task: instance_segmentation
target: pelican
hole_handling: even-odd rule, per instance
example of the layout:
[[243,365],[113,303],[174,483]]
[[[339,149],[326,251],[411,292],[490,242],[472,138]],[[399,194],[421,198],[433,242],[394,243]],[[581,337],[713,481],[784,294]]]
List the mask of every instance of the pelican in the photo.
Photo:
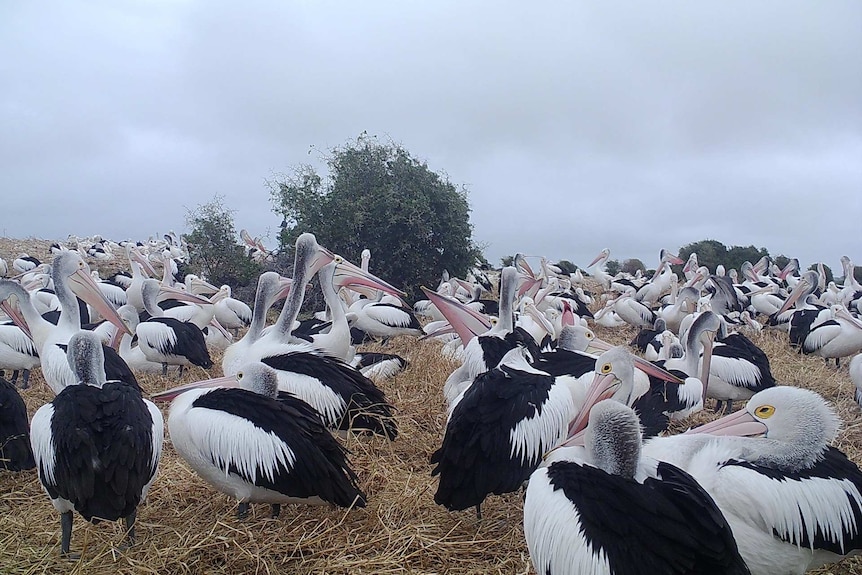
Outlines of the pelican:
[[218,292],[211,299],[215,305],[215,318],[223,327],[232,331],[235,338],[238,334],[238,330],[248,326],[251,322],[252,318],[252,311],[246,303],[231,297],[231,288],[227,285],[222,285]]
[[[139,347],[148,360],[162,365],[162,374],[166,376],[168,365],[180,365],[178,375],[182,375],[183,367],[187,365],[195,365],[208,370],[213,364],[205,343],[204,336],[200,329],[193,323],[166,316],[156,302],[157,295],[162,288],[156,279],[143,280],[141,291],[145,309],[152,317],[138,324],[136,331]],[[195,297],[188,293],[187,297]]]
[[61,555],[68,556],[70,551],[73,511],[77,511],[88,521],[125,519],[129,546],[134,543],[136,510],[140,502],[144,500],[156,474],[163,441],[163,417],[154,404],[141,398],[139,391],[123,382],[106,381],[102,345],[97,335],[82,330],[69,339],[68,363],[79,383],[67,386],[49,403],[37,410],[31,423],[31,441],[40,481],[61,517]]
[[855,389],[855,400],[862,408],[862,354],[858,354],[852,358],[849,367],[849,372],[852,383],[853,382]]
[[632,409],[611,400],[603,400],[590,409],[588,426],[582,440],[585,447],[569,449],[547,466],[538,468],[530,477],[524,504],[524,534],[536,573],[552,575],[640,573],[685,574],[748,574],[728,524],[713,500],[689,474],[670,464],[641,456],[641,433],[638,417]]
[[610,250],[606,248],[599,253],[587,267],[589,268],[595,265],[596,267],[593,272],[593,276],[606,291],[610,289],[613,277],[605,271],[604,267],[610,256]]
[[15,385],[0,376],[0,469],[15,471],[27,470],[36,467],[31,448],[27,410],[24,402],[16,390]]
[[288,394],[279,397],[278,375],[274,369],[256,361],[240,367],[234,376],[202,381],[184,387],[181,393],[172,390],[153,397],[161,401],[173,399],[167,421],[171,440],[178,453],[197,473],[218,490],[239,500],[238,517],[247,517],[250,503],[268,503],[272,505],[272,516],[277,517],[283,503],[332,504],[347,508],[365,506],[366,497],[357,484],[358,478],[347,462],[347,452],[329,432],[317,412],[303,401]]
[[10,383],[15,384],[20,371],[22,379],[21,389],[28,388],[31,370],[40,365],[40,360],[36,346],[31,338],[19,327],[11,323],[0,324],[0,370],[13,370]]
[[[340,360],[323,355],[308,343],[291,339],[291,332],[304,297],[305,287],[311,277],[327,264],[335,260],[352,274],[351,285],[377,289],[400,295],[394,287],[352,265],[318,245],[313,234],[306,233],[299,236],[296,241],[293,283],[281,313],[272,330],[252,344],[247,350],[241,362],[260,361],[278,370],[279,389],[293,394],[307,402],[319,412],[328,426],[344,431],[353,430],[382,434],[393,440],[398,433],[392,414],[392,406],[388,404],[382,391],[358,371]],[[225,365],[226,369],[235,365],[236,355],[232,355],[231,366]]]
[[[862,471],[842,453],[829,445],[836,437],[840,420],[825,400],[812,391],[788,386],[779,386],[756,393],[743,410],[680,435],[653,439],[644,444],[644,454],[677,466],[689,472],[714,499],[732,528],[740,552],[753,575],[798,574],[862,551]],[[728,435],[764,436],[760,437],[724,437]]]
[[[86,264],[76,252],[66,251],[57,255],[53,262],[52,273],[56,294],[63,308],[56,326],[42,318],[31,303],[30,295],[16,283],[6,280],[0,280],[0,303],[12,318],[32,337],[39,355],[42,372],[46,382],[56,394],[67,385],[77,383],[66,357],[66,345],[70,337],[81,328],[80,309],[73,290],[77,291],[82,300],[91,305],[105,318],[122,330],[127,330],[121,319],[96,285]],[[17,299],[19,312],[7,305],[10,298]],[[119,378],[118,374],[111,371],[112,378]]]
[[496,367],[479,375],[463,393],[451,412],[441,447],[431,456],[432,476],[439,475],[439,485],[434,497],[435,502],[451,511],[476,507],[477,517],[481,518],[481,505],[487,495],[508,493],[517,490],[539,464],[542,455],[565,437],[568,423],[576,413],[571,393],[565,385],[556,385],[554,377],[531,366],[527,361],[524,348],[519,345],[508,351]]
[[834,357],[837,368],[841,357],[846,357],[862,351],[862,321],[853,316],[842,304],[835,304],[828,309],[832,318],[813,327],[804,339],[802,347],[802,351],[807,354],[815,354],[827,360]]

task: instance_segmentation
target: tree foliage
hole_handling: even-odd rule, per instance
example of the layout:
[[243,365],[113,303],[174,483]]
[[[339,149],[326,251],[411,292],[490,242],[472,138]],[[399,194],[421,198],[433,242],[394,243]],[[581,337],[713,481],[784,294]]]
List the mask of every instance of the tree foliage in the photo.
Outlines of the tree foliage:
[[567,275],[577,272],[578,266],[568,260],[561,260],[555,263],[559,267],[562,273]]
[[[826,276],[825,280],[827,283],[833,281],[834,279],[833,273],[831,269],[827,264],[823,264],[824,271]],[[819,271],[817,264],[812,264],[807,270]]]
[[243,247],[238,243],[238,235],[234,225],[233,212],[224,206],[223,197],[215,196],[211,202],[200,205],[192,210],[187,210],[186,223],[191,231],[183,236],[189,247],[190,266],[193,271],[215,285],[226,284],[235,287],[245,286],[256,280],[261,271],[260,266],[245,255]]
[[621,271],[621,264],[618,260],[614,259],[609,259],[605,264],[605,268],[606,272],[612,276],[614,276]]
[[634,258],[624,260],[620,269],[623,272],[628,274],[635,275],[639,271],[643,273],[647,270],[644,264],[640,259]]
[[282,215],[285,223],[280,236],[281,251],[291,253],[296,237],[303,232],[313,232],[321,245],[353,261],[358,261],[365,247],[373,253],[369,271],[401,288],[414,297],[420,297],[420,285],[434,286],[444,268],[454,276],[463,277],[482,255],[472,240],[472,227],[469,220],[470,209],[465,190],[457,188],[444,176],[434,172],[396,143],[383,144],[364,134],[354,141],[331,150],[328,159],[329,176],[321,178],[311,166],[298,166],[291,175],[271,183],[271,198],[274,211]]
[[[745,247],[739,246],[733,246],[729,248],[719,241],[710,239],[694,242],[682,247],[677,255],[685,262],[692,253],[697,253],[698,265],[707,267],[711,272],[715,272],[717,266],[721,264],[728,270],[732,268],[739,269],[744,261],[750,261],[753,265],[763,256],[769,257],[769,252],[764,248],[757,248],[753,245]],[[680,275],[682,266],[677,266],[673,269]]]

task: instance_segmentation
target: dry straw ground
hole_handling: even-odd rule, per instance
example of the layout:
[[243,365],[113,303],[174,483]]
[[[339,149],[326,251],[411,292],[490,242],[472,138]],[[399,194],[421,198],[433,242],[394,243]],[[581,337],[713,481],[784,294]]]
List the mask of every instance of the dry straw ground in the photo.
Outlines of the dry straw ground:
[[[253,505],[253,514],[243,522],[236,519],[237,503],[210,488],[183,463],[166,440],[158,476],[147,502],[138,509],[138,544],[128,551],[115,550],[123,541],[122,522],[91,525],[76,516],[71,548],[83,558],[72,562],[59,558],[59,519],[33,472],[14,474],[0,471],[0,574],[249,573],[382,574],[386,573],[463,574],[533,574],[522,532],[522,493],[487,498],[480,523],[472,511],[449,513],[432,502],[437,480],[430,477],[429,455],[440,445],[445,420],[441,391],[444,380],[456,364],[440,357],[438,344],[398,338],[387,349],[410,359],[410,368],[396,378],[382,384],[389,399],[398,408],[399,438],[391,443],[381,439],[355,438],[348,440],[352,463],[368,496],[368,507],[349,511],[324,507],[285,506],[280,519],[268,519],[268,506]],[[782,334],[765,334],[755,339],[770,357],[776,378],[782,383],[813,388],[834,404],[845,423],[836,445],[858,463],[862,463],[862,426],[845,365],[837,370],[817,359],[792,354]],[[31,388],[23,393],[31,414],[52,396],[36,371]],[[862,560],[852,559],[814,573],[862,574]],[[140,382],[150,394],[176,384],[176,380],[147,375]],[[630,340],[633,330],[599,330],[599,336],[617,344]],[[183,378],[183,382],[221,374],[218,368],[209,373],[195,368]],[[714,417],[702,414],[696,422]]]

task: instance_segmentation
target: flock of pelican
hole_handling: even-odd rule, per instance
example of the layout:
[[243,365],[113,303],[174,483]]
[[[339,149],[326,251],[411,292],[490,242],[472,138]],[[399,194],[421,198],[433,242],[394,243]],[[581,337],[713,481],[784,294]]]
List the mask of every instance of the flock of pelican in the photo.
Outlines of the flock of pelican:
[[[184,247],[173,233],[152,244],[107,245],[112,257],[124,250],[131,274],[100,282],[92,275],[84,258],[102,258],[88,249],[57,246],[50,267],[20,257],[12,264],[17,278],[0,280],[0,305],[10,320],[0,326],[0,369],[13,372],[12,383],[0,377],[0,467],[17,472],[34,468],[61,519],[60,553],[70,558],[73,512],[91,521],[125,519],[128,545],[135,543],[135,513],[156,477],[166,426],[175,451],[213,488],[238,500],[241,519],[254,503],[266,503],[277,518],[284,503],[364,507],[369,500],[339,438],[348,433],[398,438],[395,408],[374,382],[408,366],[405,358],[357,350],[364,337],[385,339],[399,335],[439,340],[441,352],[460,361],[440,390],[448,415],[429,473],[439,478],[434,501],[452,512],[474,508],[479,519],[486,497],[525,489],[524,532],[532,563],[539,574],[616,573],[721,573],[796,574],[862,551],[862,472],[833,445],[840,423],[832,407],[815,392],[775,384],[767,355],[744,334],[763,329],[783,330],[796,350],[831,360],[854,356],[848,369],[862,400],[862,290],[846,257],[843,287],[826,283],[822,272],[800,272],[795,259],[781,271],[765,260],[728,271],[698,266],[695,253],[686,263],[663,250],[653,277],[611,276],[602,268],[611,253],[605,249],[588,267],[602,294],[590,294],[583,271],[567,275],[543,257],[535,271],[523,255],[497,273],[475,269],[465,280],[447,276],[411,309],[400,290],[368,271],[369,252],[358,267],[326,249],[308,232],[296,240],[293,277],[262,273],[252,307],[232,298],[229,286],[216,287],[196,276],[176,277]],[[134,374],[180,372],[188,365],[210,368],[210,349],[223,350],[222,377],[180,385],[145,399]],[[25,388],[36,366],[56,396],[29,419],[15,383]],[[702,410],[710,398],[725,417],[670,436],[667,427]],[[596,336],[589,323],[640,329],[630,346],[612,346]],[[327,307],[308,321],[298,319],[308,283],[317,278]],[[278,319],[267,327],[267,311],[284,299]],[[258,240],[242,238],[261,257],[268,253]],[[170,402],[166,420],[156,403]],[[679,278],[670,265],[685,265]]]

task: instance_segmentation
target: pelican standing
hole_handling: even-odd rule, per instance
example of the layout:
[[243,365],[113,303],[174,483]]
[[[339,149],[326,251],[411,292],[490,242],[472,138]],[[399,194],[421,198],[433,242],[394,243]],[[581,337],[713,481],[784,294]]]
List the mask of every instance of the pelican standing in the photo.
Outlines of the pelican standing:
[[129,546],[134,543],[136,514],[139,503],[144,500],[156,474],[163,441],[163,419],[156,405],[141,398],[139,391],[123,382],[106,381],[102,345],[97,335],[82,331],[70,337],[68,358],[70,367],[79,383],[67,386],[54,399],[36,412],[31,423],[31,441],[40,481],[61,516],[61,555],[69,555],[74,510],[89,521],[125,519]]

